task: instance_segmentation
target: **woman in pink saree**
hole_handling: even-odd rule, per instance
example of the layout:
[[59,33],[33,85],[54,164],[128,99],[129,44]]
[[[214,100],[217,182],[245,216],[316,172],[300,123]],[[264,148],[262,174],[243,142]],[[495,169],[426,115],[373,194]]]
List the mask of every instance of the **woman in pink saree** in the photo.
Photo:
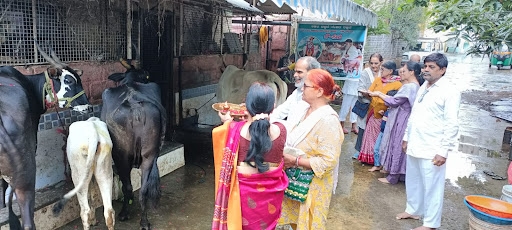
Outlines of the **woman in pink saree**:
[[[269,123],[269,115],[274,107],[275,97],[271,88],[263,83],[254,83],[249,89],[246,99],[246,105],[248,113],[247,121],[235,122],[229,119],[221,126],[214,129],[212,134],[213,140],[216,190],[215,206],[212,229],[275,229],[281,213],[281,206],[288,183],[288,179],[283,170],[283,151],[286,138],[286,129],[282,123]],[[225,115],[219,114],[221,119],[229,117],[229,113]]]

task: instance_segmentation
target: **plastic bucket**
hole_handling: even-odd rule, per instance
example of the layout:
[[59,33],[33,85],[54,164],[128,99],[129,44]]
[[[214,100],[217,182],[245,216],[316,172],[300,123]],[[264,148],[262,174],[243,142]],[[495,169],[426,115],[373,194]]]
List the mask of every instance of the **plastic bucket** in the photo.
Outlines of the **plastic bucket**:
[[500,199],[507,202],[512,203],[512,185],[504,185],[502,191],[502,195]]

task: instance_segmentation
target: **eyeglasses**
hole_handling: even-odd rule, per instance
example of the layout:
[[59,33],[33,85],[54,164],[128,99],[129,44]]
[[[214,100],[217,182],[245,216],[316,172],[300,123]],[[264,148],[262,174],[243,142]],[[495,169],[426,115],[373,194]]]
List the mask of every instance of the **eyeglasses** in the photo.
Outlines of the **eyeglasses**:
[[421,103],[424,97],[429,91],[433,86],[433,85],[428,88],[422,93],[418,99],[418,103]]
[[305,84],[302,86],[305,88],[309,88],[307,87],[312,88],[316,88],[316,86],[309,86]]

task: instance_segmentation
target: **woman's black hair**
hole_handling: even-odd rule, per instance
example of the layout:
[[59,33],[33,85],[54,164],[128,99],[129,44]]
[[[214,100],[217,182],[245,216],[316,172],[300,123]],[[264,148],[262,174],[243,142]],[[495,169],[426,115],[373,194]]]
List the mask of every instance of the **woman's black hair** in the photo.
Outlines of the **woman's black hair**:
[[422,85],[424,82],[425,81],[421,73],[421,66],[419,63],[412,61],[408,61],[405,66],[406,67],[408,71],[413,71],[416,78],[419,83],[419,85]]
[[383,62],[383,58],[381,54],[377,53],[372,53],[374,54],[370,55],[370,57],[368,61],[370,62],[371,58],[375,57],[379,59],[380,62]]
[[[269,165],[264,163],[264,155],[272,148],[272,141],[269,133],[270,123],[268,118],[254,120],[249,127],[249,132],[251,139],[246,159],[243,161],[254,167],[256,167],[260,173],[269,170]],[[247,94],[246,101],[246,106],[247,110],[252,117],[258,114],[264,114],[268,115],[274,110],[275,96],[271,87],[264,83],[256,82],[251,85]],[[252,165],[253,160],[256,165]]]
[[385,62],[380,66],[387,69],[392,70],[392,75],[398,75],[398,72],[396,68],[396,63],[392,61],[387,61]]

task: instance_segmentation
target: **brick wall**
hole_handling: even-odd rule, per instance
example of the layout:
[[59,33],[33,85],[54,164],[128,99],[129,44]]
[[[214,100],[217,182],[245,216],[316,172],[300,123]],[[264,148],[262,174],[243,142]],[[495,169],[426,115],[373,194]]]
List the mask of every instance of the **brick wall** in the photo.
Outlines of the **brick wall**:
[[371,54],[376,53],[380,53],[385,60],[399,60],[399,59],[404,51],[402,51],[402,47],[406,47],[406,43],[402,41],[398,41],[394,49],[392,42],[391,35],[371,35],[367,37],[366,42],[364,49],[364,59],[366,63]]
[[[108,79],[108,75],[119,72],[124,72],[127,70],[118,62],[77,62],[75,63],[70,63],[69,66],[74,69],[78,69],[83,71],[81,78],[82,84],[86,94],[89,100],[89,103],[93,105],[101,103],[101,95],[103,91],[107,88],[116,86],[114,82]],[[28,75],[39,74],[46,70],[50,66],[46,65],[40,65],[36,66],[31,66],[26,68],[19,66],[14,67],[23,74]]]
[[[190,89],[214,84],[218,83],[222,73],[223,64],[222,55],[202,55],[198,56],[190,56],[182,57],[182,89]],[[253,53],[248,55],[248,62],[246,66],[246,70],[253,70],[262,69],[261,64],[261,58],[258,53]],[[225,54],[224,57],[226,65],[234,65],[240,68],[243,66],[243,54]],[[176,87],[177,85],[177,80],[179,75],[178,58],[175,58],[174,63],[174,72],[173,74]]]

